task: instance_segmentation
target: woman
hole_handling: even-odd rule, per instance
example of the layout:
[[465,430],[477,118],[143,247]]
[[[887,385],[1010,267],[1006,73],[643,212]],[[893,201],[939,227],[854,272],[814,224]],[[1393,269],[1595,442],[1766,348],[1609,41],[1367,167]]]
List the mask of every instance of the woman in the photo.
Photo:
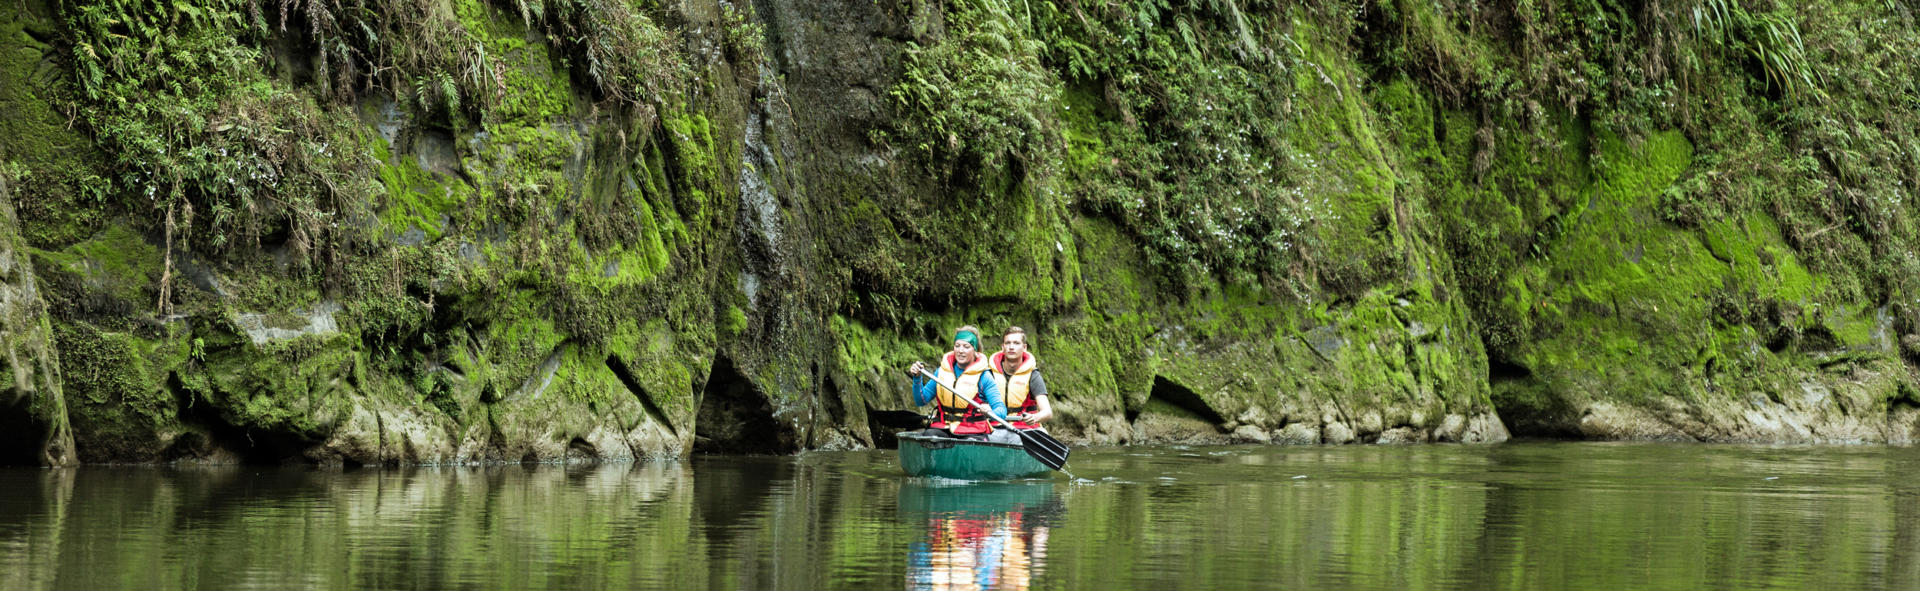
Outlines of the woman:
[[[920,405],[936,402],[937,420],[929,426],[929,433],[947,436],[1018,442],[1017,436],[1003,429],[996,430],[994,421],[976,406],[965,401],[971,399],[992,410],[994,416],[1004,419],[1007,413],[995,375],[990,369],[984,356],[978,353],[979,346],[978,329],[970,325],[957,329],[952,350],[944,356],[937,373],[938,385],[921,374],[926,368],[922,362],[915,362],[907,372],[912,376],[915,404]],[[952,384],[950,389],[943,384]]]
[[989,358],[989,364],[1000,386],[1000,391],[1007,406],[1011,411],[1010,418],[1014,427],[1022,429],[1035,428],[1038,424],[1051,418],[1053,414],[1048,400],[1045,382],[1037,368],[1037,358],[1028,351],[1027,335],[1021,327],[1009,326],[1002,339],[1002,350]]

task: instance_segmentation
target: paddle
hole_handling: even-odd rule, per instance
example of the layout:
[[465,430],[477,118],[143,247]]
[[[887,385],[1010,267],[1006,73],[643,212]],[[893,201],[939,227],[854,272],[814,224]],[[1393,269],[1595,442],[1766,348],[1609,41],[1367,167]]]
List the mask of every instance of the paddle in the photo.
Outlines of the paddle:
[[930,421],[928,417],[912,411],[902,410],[869,410],[868,415],[879,425],[887,428],[912,429],[925,427]]
[[954,389],[923,368],[918,372],[950,392],[955,392],[957,397],[966,401],[988,417],[1018,435],[1022,441],[1022,446],[1026,453],[1043,464],[1054,470],[1063,470],[1070,451],[1067,446],[1043,430],[1037,428],[1026,430],[1013,428],[1011,424],[993,414],[990,410],[968,396],[958,396]]

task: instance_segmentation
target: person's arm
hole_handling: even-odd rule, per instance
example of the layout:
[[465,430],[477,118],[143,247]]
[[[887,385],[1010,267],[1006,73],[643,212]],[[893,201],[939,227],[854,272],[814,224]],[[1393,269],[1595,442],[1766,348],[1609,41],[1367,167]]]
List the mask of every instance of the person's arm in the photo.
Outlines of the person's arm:
[[924,364],[916,362],[909,370],[912,380],[912,387],[915,405],[920,406],[929,404],[933,399],[938,386],[936,382],[919,373],[925,369]]
[[996,379],[992,377],[991,372],[983,372],[979,387],[983,397],[986,401],[988,407],[992,409],[994,415],[1004,420],[1007,415],[1007,410]]
[[1050,419],[1053,414],[1050,405],[1044,380],[1041,374],[1036,369],[1029,384],[1029,395],[1034,398],[1037,408],[1035,412],[1028,415],[1025,422],[1032,423],[1038,423]]

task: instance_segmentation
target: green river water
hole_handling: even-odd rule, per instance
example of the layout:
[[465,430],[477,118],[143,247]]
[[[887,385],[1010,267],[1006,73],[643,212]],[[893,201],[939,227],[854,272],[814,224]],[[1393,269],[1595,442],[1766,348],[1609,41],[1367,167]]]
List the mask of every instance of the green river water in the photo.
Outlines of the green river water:
[[0,470],[0,589],[577,588],[742,589],[996,588],[1081,589],[1908,589],[1920,587],[1920,449],[1891,447],[1803,447],[1509,442],[1490,446],[1162,447],[1077,449],[1069,468],[1080,478],[987,483],[929,481],[902,476],[892,451],[820,452],[788,457],[712,457],[629,464],[357,469],[222,467],[101,467]]

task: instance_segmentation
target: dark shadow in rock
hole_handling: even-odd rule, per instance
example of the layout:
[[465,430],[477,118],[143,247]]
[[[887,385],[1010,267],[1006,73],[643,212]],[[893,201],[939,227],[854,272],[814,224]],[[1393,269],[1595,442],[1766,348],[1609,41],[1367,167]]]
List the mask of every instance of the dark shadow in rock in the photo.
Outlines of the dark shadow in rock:
[[34,417],[31,408],[34,395],[30,393],[10,392],[0,395],[0,400],[13,399],[14,403],[0,405],[0,465],[17,466],[36,466],[40,464],[40,453],[50,433],[50,425]]
[[294,434],[264,429],[251,429],[235,424],[211,401],[184,386],[176,372],[168,378],[167,385],[174,395],[181,423],[191,431],[178,437],[161,453],[164,461],[211,459],[221,450],[230,452],[245,465],[277,465],[306,462],[301,455],[312,443]]
[[670,432],[678,433],[679,429],[670,421],[668,417],[654,401],[651,395],[628,369],[624,361],[618,355],[610,355],[606,361],[607,366],[629,390],[643,407],[644,411],[654,420],[666,426]]
[[[1198,418],[1218,427],[1225,423],[1225,419],[1202,398],[1189,388],[1175,383],[1161,376],[1155,376],[1153,386],[1148,399],[1149,404],[1156,400],[1193,414]],[[1130,419],[1137,418],[1140,411],[1129,411]]]
[[736,368],[730,358],[716,354],[702,398],[696,421],[694,453],[731,454],[786,454],[798,451],[796,435],[783,428],[774,420],[772,408],[766,396]]
[[597,447],[583,438],[579,437],[575,437],[569,442],[567,454],[570,459],[579,459],[598,460],[601,454]]
[[1529,367],[1497,356],[1490,356],[1488,367],[1488,379],[1496,412],[1514,438],[1571,439],[1583,438],[1578,429],[1578,418],[1562,396],[1557,395],[1535,377]]
[[815,364],[816,373],[820,376],[821,389],[819,390],[822,404],[828,415],[830,425],[838,426],[844,423],[846,413],[843,398],[844,394],[832,374],[818,373],[818,364]]

